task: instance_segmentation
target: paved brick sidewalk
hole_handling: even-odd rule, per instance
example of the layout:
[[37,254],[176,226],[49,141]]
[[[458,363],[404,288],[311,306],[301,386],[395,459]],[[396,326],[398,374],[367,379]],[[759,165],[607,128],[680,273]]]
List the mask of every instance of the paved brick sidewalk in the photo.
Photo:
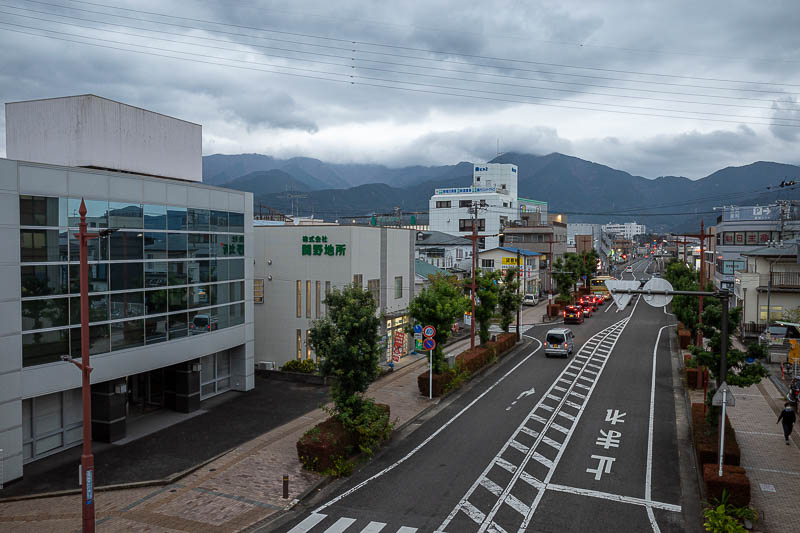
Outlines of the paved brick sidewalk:
[[[172,485],[101,492],[96,495],[97,530],[111,532],[237,532],[264,519],[286,507],[293,500],[322,479],[316,474],[302,470],[297,457],[295,443],[304,432],[328,416],[318,409],[244,444]],[[19,501],[0,504],[0,530],[7,532],[34,532],[38,533],[76,531],[80,529],[80,495],[73,495]],[[416,383],[417,375],[427,367],[423,358],[386,376],[372,385],[368,394],[379,403],[389,404],[392,419],[401,425],[431,405],[430,401],[420,395]],[[282,498],[282,477],[285,473],[290,476],[290,492],[288,501]]]

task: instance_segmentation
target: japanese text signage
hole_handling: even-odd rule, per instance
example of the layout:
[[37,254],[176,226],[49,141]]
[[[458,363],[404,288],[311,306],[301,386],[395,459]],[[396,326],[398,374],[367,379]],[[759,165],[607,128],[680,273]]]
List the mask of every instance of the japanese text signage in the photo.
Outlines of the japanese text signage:
[[301,254],[304,256],[345,256],[346,248],[346,244],[329,244],[327,236],[315,235],[310,236],[304,235],[302,237]]

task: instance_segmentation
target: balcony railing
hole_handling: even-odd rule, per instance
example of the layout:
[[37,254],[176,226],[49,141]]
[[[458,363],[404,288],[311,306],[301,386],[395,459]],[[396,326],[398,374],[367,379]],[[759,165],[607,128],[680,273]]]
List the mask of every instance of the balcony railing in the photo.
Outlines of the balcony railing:
[[762,285],[767,286],[771,276],[771,286],[774,288],[800,288],[800,272],[771,272],[773,273],[761,276],[761,281]]

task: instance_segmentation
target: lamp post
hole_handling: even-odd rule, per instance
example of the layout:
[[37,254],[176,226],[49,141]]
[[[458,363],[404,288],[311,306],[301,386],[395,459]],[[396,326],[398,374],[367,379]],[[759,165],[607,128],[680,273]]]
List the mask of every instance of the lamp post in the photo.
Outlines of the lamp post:
[[91,389],[90,374],[93,369],[90,365],[89,342],[88,268],[88,243],[90,239],[108,236],[115,230],[107,229],[97,233],[87,233],[86,215],[87,211],[83,198],[79,210],[80,219],[79,233],[75,235],[79,240],[80,252],[80,305],[81,327],[81,362],[66,356],[62,358],[73,364],[81,370],[82,378],[82,411],[83,447],[81,457],[82,515],[82,533],[95,533],[94,469],[94,459],[91,447]]

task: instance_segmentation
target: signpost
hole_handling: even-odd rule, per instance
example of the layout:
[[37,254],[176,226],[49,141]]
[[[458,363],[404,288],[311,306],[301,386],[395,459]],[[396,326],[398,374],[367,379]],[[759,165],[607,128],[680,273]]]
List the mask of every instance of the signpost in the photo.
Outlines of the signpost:
[[429,399],[432,399],[432,383],[433,367],[432,363],[433,359],[432,355],[436,345],[436,341],[432,338],[436,333],[435,327],[429,325],[422,328],[422,333],[425,338],[422,343],[424,349],[429,351]]
[[729,405],[733,407],[735,404],[735,399],[733,395],[728,389],[727,383],[724,380],[712,398],[712,405],[722,407],[722,412],[720,430],[719,466],[718,471],[718,477],[722,477],[723,473],[724,444],[725,434],[725,428],[726,406]]

